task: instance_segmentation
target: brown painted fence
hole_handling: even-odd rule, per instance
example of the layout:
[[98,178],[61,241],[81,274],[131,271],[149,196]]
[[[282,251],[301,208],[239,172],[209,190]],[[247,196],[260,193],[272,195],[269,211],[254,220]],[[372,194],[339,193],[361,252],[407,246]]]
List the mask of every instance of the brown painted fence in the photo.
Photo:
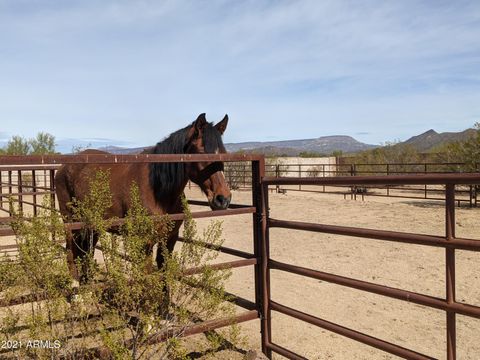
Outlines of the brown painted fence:
[[[266,176],[275,177],[293,176],[302,178],[308,177],[367,176],[381,176],[404,175],[462,173],[471,172],[470,168],[464,163],[364,163],[352,164],[348,163],[330,164],[299,163],[295,164],[266,164],[265,172]],[[427,184],[406,186],[405,184],[391,185],[365,185],[361,186],[343,185],[302,186],[302,184],[275,185],[274,191],[278,192],[297,191],[319,193],[339,194],[357,200],[358,196],[363,199],[367,196],[391,197],[411,199],[445,200],[443,190]],[[232,188],[245,189],[251,189],[251,170],[247,163],[232,163],[225,166],[225,175],[227,180]],[[456,201],[459,206],[463,204],[471,207],[478,206],[480,202],[480,188],[467,183],[464,187],[456,187]],[[476,170],[480,173],[480,164],[476,164]]]
[[[455,237],[455,185],[480,185],[480,173],[468,174],[442,174],[336,177],[287,178],[265,177],[264,157],[251,155],[97,155],[12,157],[0,155],[1,187],[0,198],[2,202],[2,208],[8,212],[8,207],[3,207],[10,196],[25,206],[40,206],[36,201],[27,202],[22,198],[27,194],[34,196],[45,195],[53,196],[53,174],[60,163],[100,163],[217,161],[250,163],[252,194],[252,203],[248,205],[232,205],[231,209],[223,211],[201,211],[192,213],[194,218],[252,213],[253,224],[253,253],[222,247],[220,251],[243,258],[235,261],[216,264],[216,268],[254,266],[255,298],[254,302],[234,296],[234,302],[247,310],[236,316],[235,321],[240,322],[256,319],[261,319],[262,350],[270,359],[273,351],[290,359],[305,359],[299,355],[272,341],[271,311],[279,312],[372,346],[387,352],[409,359],[430,359],[431,357],[333,323],[280,304],[270,297],[270,270],[275,269],[329,282],[445,311],[447,328],[446,336],[448,360],[456,358],[456,313],[480,319],[480,307],[457,302],[455,298],[455,250],[480,251],[480,241]],[[379,240],[445,248],[446,298],[440,298],[340,276],[280,262],[270,258],[269,251],[270,238],[268,230],[273,227],[325,233]],[[314,224],[269,218],[269,186],[283,186],[287,185],[322,186],[356,186],[445,185],[445,214],[446,222],[445,237],[321,224]],[[232,319],[217,319],[193,326],[186,334],[194,334],[228,325]],[[12,235],[11,230],[4,225],[0,230],[0,235]],[[0,245],[0,251],[10,251],[14,245]],[[73,228],[81,228],[82,224],[75,223],[67,225]],[[31,174],[30,182],[22,183],[27,174]],[[180,219],[184,214],[173,214],[171,218]],[[191,201],[196,205],[206,205],[201,201]],[[20,299],[18,303],[29,302],[28,298]],[[43,177],[43,181],[37,181],[37,176]],[[160,334],[156,340],[162,341]],[[0,303],[1,306],[13,305]],[[8,223],[8,218],[1,222]]]
[[[246,310],[233,317],[211,320],[193,325],[185,331],[185,336],[197,334],[230,325],[260,318],[262,289],[263,282],[261,269],[260,252],[262,240],[262,229],[260,223],[263,211],[261,193],[261,177],[263,176],[264,160],[263,156],[251,155],[228,155],[224,154],[208,155],[121,155],[86,154],[80,155],[13,156],[0,156],[0,210],[8,216],[0,218],[0,237],[15,235],[8,225],[11,220],[10,216],[9,202],[14,200],[22,210],[31,210],[34,216],[41,206],[40,196],[50,196],[55,199],[54,178],[55,172],[61,164],[72,163],[89,163],[114,164],[140,162],[144,163],[163,162],[243,161],[250,163],[253,184],[252,203],[247,205],[231,204],[229,210],[207,211],[197,211],[192,213],[192,218],[202,218],[243,214],[252,214],[253,226],[253,254],[223,246],[215,250],[239,257],[241,259],[212,265],[212,269],[238,268],[254,265],[255,300],[251,301],[231,294],[231,301]],[[10,306],[32,302],[34,299],[26,295],[8,302],[0,300],[0,307]],[[7,253],[15,252],[18,246],[13,244],[5,245],[0,242],[0,252]],[[82,228],[83,223],[71,223],[64,225],[72,229]],[[164,341],[164,334],[160,333],[152,339],[152,343]],[[102,357],[105,349],[101,348],[92,349],[98,357]],[[184,214],[169,214],[172,220],[183,219]],[[189,201],[194,205],[208,205],[207,201]],[[198,273],[200,269],[192,269],[187,271],[187,275]],[[208,244],[197,243],[198,246],[208,246]],[[27,201],[26,196],[31,196],[33,200]],[[116,222],[121,223],[122,218]]]
[[[328,185],[332,186],[353,185],[359,186],[398,185],[445,185],[445,210],[446,228],[444,237],[360,228],[298,222],[270,218],[267,210],[263,225],[262,270],[265,281],[263,291],[263,309],[264,318],[262,322],[263,338],[263,349],[270,358],[272,351],[291,359],[305,359],[305,358],[271,341],[272,324],[271,319],[271,312],[276,311],[388,352],[407,359],[431,359],[431,357],[333,323],[280,304],[270,297],[270,270],[275,269],[369,292],[445,311],[446,315],[446,325],[447,359],[451,360],[456,358],[456,313],[480,319],[480,307],[457,302],[455,298],[455,250],[480,251],[480,240],[455,238],[455,185],[470,184],[480,184],[480,173],[470,174],[397,175],[393,176],[371,176],[320,178],[281,178],[267,177],[263,179],[263,191],[264,207],[268,209],[269,186],[286,185],[314,185],[319,186]],[[318,271],[280,262],[270,258],[269,251],[269,229],[273,227],[309,231],[387,241],[438,247],[445,248],[446,298],[439,298]]]

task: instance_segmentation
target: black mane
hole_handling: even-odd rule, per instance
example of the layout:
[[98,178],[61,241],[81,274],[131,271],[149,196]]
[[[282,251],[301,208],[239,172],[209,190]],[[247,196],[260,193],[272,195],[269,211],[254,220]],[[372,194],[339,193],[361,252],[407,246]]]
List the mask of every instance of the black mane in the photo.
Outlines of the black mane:
[[[188,177],[186,173],[184,163],[149,163],[149,180],[155,194],[157,201],[164,197],[174,193],[180,189],[188,181]],[[193,124],[188,126],[173,133],[164,140],[158,143],[153,147],[145,150],[145,153],[158,154],[183,154],[187,153],[187,148],[189,144],[187,137],[187,133]],[[207,123],[203,129],[203,143],[206,153],[226,152],[223,143],[220,132],[214,127],[212,123]]]

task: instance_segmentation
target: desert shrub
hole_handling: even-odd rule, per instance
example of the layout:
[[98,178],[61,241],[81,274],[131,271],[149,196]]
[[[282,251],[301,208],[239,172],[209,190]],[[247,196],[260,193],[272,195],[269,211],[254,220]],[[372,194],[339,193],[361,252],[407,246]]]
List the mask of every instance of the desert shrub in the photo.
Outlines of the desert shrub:
[[[421,156],[413,146],[396,142],[387,142],[384,146],[360,152],[354,157],[352,162],[356,165],[355,169],[358,175],[362,173],[369,175],[384,175],[387,167],[383,164],[390,164],[390,174],[401,173],[423,172],[423,168],[421,164],[417,164],[421,161]],[[411,165],[416,163],[416,165]]]
[[476,131],[472,136],[465,140],[448,143],[436,149],[437,154],[436,155],[438,161],[464,163],[465,165],[460,167],[456,165],[452,165],[450,169],[452,171],[462,171],[471,172],[480,171],[480,123],[476,123],[474,127]]
[[[42,210],[37,217],[26,219],[18,213],[13,226],[19,248],[17,259],[5,258],[0,264],[0,283],[1,301],[9,306],[1,308],[1,334],[4,339],[22,342],[22,346],[10,349],[11,356],[19,358],[68,358],[103,357],[119,359],[187,359],[188,355],[181,338],[189,327],[197,321],[234,315],[234,308],[225,294],[224,284],[231,274],[229,270],[214,271],[209,264],[219,253],[197,245],[198,241],[205,242],[215,248],[222,244],[222,223],[215,220],[200,234],[184,197],[183,206],[185,216],[183,236],[185,240],[179,250],[169,253],[166,247],[167,236],[174,223],[166,216],[150,216],[141,203],[138,187],[133,183],[130,193],[131,207],[123,223],[113,235],[109,231],[116,219],[105,220],[104,215],[111,203],[108,172],[98,172],[90,183],[90,193],[83,199],[73,201],[74,219],[85,224],[83,230],[89,240],[98,237],[102,252],[102,261],[97,263],[92,256],[86,258],[90,278],[86,284],[76,285],[68,270],[65,250],[58,242],[67,239],[62,220],[56,211]],[[153,244],[163,253],[165,260],[161,270],[152,266],[151,255],[144,249]],[[240,340],[238,328],[233,325],[224,331],[228,344],[236,344]],[[28,340],[41,340],[51,345],[45,348],[27,347]],[[215,348],[223,342],[216,335],[206,337]],[[19,299],[28,300],[28,305],[15,305]],[[198,270],[193,275],[187,272],[192,268]]]

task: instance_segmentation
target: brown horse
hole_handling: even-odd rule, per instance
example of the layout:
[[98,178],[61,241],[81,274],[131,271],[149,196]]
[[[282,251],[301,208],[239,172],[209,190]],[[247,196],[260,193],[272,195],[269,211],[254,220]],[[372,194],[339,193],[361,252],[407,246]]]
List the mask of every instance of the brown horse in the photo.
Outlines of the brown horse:
[[[89,190],[89,181],[97,170],[108,170],[110,174],[110,187],[112,195],[112,205],[105,218],[116,217],[123,218],[130,207],[130,189],[133,182],[137,184],[143,205],[151,214],[182,213],[181,196],[189,179],[197,184],[206,195],[211,208],[216,210],[229,208],[231,194],[223,174],[223,162],[197,162],[193,163],[141,163],[119,164],[66,164],[59,169],[55,177],[56,192],[61,213],[66,220],[72,220],[72,210],[69,204],[73,199],[82,200]],[[206,121],[205,114],[201,114],[192,124],[173,133],[155,146],[147,149],[143,153],[160,154],[185,154],[226,153],[221,137],[227,127],[228,116],[215,125]],[[82,259],[87,255],[92,254],[96,239],[93,244],[83,237],[81,230],[74,230],[67,237],[67,249],[69,268],[75,278],[86,280],[85,269],[81,275],[75,265],[77,259]],[[178,236],[181,221],[177,221],[167,240],[167,249],[172,252]],[[159,269],[163,263],[162,251],[157,251],[156,259]],[[84,154],[106,153],[98,150],[85,150]],[[146,250],[152,252],[151,248]]]

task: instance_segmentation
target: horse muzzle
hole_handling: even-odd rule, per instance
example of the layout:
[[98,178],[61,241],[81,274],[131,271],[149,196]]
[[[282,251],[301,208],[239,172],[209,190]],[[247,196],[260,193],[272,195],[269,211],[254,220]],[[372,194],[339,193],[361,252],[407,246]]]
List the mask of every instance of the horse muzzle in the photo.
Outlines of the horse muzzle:
[[231,194],[230,196],[216,195],[210,202],[210,206],[212,210],[223,210],[227,209],[230,204],[231,200]]

